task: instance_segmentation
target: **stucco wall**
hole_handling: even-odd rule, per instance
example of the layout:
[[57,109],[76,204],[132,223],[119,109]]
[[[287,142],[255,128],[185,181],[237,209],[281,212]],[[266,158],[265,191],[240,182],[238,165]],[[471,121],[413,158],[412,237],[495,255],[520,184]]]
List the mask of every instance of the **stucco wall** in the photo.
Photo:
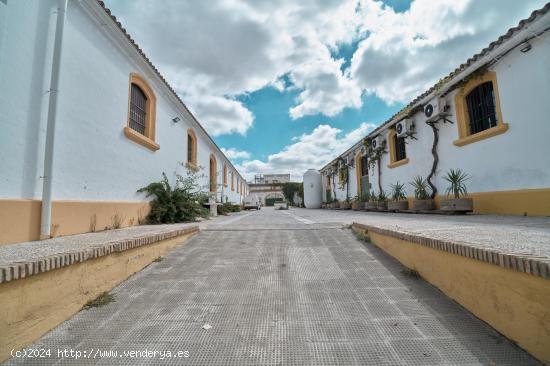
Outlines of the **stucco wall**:
[[[231,164],[193,121],[192,117],[170,93],[166,87],[135,51],[113,25],[101,26],[81,2],[69,2],[63,47],[56,142],[54,154],[53,200],[141,201],[145,199],[143,195],[136,193],[137,189],[159,179],[164,171],[173,183],[176,173],[185,174],[185,169],[179,164],[187,159],[187,129],[192,127],[198,138],[198,164],[204,168],[201,184],[207,190],[210,153],[217,159],[219,194],[220,199],[223,165],[227,164],[230,185]],[[44,142],[53,39],[55,28],[55,0],[31,2],[8,1],[6,32],[0,76],[0,84],[9,86],[0,90],[0,122],[3,132],[0,136],[2,151],[0,155],[0,198],[19,199],[41,199]],[[127,123],[129,75],[134,72],[142,75],[152,87],[157,97],[156,114],[156,141],[160,146],[160,150],[152,151],[126,138],[122,131]],[[242,194],[230,190],[230,186],[223,190],[229,201],[240,202]],[[180,118],[179,124],[171,122],[175,116]]]

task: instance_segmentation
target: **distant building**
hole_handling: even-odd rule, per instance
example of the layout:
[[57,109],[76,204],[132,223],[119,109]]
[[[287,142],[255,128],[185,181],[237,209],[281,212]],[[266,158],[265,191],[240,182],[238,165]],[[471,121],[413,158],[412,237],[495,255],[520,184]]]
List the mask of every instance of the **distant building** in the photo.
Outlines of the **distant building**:
[[285,183],[290,182],[290,174],[264,174],[266,175],[259,174],[261,175],[256,175],[254,181],[255,184],[262,184],[281,183]]

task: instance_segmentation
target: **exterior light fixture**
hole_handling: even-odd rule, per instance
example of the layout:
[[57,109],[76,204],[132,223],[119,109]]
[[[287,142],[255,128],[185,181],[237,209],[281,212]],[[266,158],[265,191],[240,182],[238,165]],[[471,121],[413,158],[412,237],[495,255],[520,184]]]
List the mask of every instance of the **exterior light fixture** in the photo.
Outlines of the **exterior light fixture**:
[[532,47],[529,42],[524,42],[524,43],[520,45],[520,51],[523,53],[525,53],[531,50]]
[[181,120],[180,119],[179,117],[175,117],[171,120],[175,123],[177,123]]

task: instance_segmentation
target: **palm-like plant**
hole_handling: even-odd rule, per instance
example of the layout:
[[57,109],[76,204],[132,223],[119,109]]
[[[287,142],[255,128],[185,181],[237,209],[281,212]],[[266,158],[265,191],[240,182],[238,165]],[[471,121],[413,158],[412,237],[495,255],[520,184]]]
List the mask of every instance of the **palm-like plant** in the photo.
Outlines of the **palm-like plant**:
[[457,199],[467,195],[467,189],[465,183],[471,177],[464,172],[459,169],[453,170],[455,169],[451,169],[444,178],[450,184],[446,191],[446,195],[453,195]]
[[401,201],[406,199],[406,196],[404,188],[404,184],[397,182],[396,184],[392,184],[391,187],[391,197],[393,201]]
[[375,192],[374,191],[374,190],[370,192],[369,197],[369,201],[372,202],[376,202],[377,200],[377,196]]
[[385,202],[387,200],[387,196],[384,190],[380,190],[379,194],[378,195],[378,201],[381,202]]
[[430,196],[428,193],[429,185],[426,179],[425,179],[421,176],[416,176],[410,184],[414,189],[415,199],[418,200],[426,200],[430,198]]

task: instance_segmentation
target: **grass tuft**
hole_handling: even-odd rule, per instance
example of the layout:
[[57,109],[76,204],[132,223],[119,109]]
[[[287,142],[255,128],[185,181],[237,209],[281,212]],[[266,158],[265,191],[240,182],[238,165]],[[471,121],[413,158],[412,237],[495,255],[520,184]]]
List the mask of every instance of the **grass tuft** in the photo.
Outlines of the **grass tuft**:
[[87,302],[83,307],[83,309],[87,310],[95,307],[99,307],[104,306],[110,303],[115,301],[114,296],[108,292],[104,292],[94,299]]
[[153,260],[153,262],[158,262],[156,263],[161,262],[162,262],[164,258],[161,256],[158,257]]
[[401,270],[401,274],[407,277],[408,277],[416,279],[420,279],[421,277],[418,271],[408,268],[406,268]]

